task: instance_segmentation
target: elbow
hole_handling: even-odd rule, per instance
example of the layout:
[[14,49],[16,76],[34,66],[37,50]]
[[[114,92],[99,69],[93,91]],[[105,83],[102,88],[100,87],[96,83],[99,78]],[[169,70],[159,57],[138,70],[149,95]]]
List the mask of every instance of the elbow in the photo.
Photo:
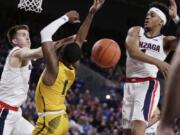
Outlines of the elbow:
[[[133,58],[137,58],[139,54],[139,49],[131,46],[127,44],[126,45],[126,49],[129,55],[129,57]],[[134,44],[134,46],[135,46],[135,45]]]
[[136,52],[129,52],[129,56],[132,58],[136,59],[138,57],[138,53]]
[[39,53],[37,57],[38,58],[42,58],[43,57],[43,53]]
[[142,52],[138,49],[132,48],[127,48],[128,53],[131,58],[138,59],[141,55]]

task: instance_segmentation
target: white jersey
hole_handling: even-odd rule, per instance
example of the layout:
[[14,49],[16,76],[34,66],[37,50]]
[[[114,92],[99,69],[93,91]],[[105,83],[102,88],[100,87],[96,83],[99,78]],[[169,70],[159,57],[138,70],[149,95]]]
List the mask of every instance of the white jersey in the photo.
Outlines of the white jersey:
[[[151,56],[160,60],[164,61],[167,55],[164,50],[163,47],[163,40],[164,36],[162,35],[161,35],[154,37],[151,38],[146,36],[143,28],[141,28],[140,31],[139,36],[140,40],[139,47],[141,51],[142,51],[147,55]],[[146,63],[143,62],[132,58],[129,55],[127,51],[126,71],[126,74],[128,78],[133,77],[138,77],[142,78],[147,77],[153,77],[155,78],[157,76],[158,68],[154,65]]]
[[1,77],[0,86],[0,101],[1,101],[12,106],[16,106],[17,107],[21,106],[26,99],[27,98],[27,94],[29,87],[29,81],[31,70],[31,62],[29,62],[26,66],[19,68],[15,68],[10,65],[9,60],[10,57],[15,50],[19,49],[19,47],[14,47],[10,52],[6,60],[6,61],[3,72]]

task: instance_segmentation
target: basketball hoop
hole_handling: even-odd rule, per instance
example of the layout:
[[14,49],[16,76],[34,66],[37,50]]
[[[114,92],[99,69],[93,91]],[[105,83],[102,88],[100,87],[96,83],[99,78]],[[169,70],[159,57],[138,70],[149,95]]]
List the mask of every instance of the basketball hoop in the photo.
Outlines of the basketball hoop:
[[42,13],[40,12],[44,9],[41,8],[42,4],[42,0],[20,0],[20,1],[18,5],[19,10],[20,9],[24,9],[26,11],[33,11],[37,13]]

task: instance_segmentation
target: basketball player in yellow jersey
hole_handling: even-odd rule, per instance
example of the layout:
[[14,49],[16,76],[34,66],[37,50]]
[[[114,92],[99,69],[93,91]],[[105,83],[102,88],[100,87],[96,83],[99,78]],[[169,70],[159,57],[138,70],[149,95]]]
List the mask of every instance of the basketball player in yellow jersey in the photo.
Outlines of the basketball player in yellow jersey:
[[[41,32],[41,38],[43,54],[46,62],[46,67],[39,80],[36,90],[35,98],[36,104],[36,109],[38,113],[39,117],[36,124],[35,128],[32,135],[68,135],[68,130],[69,124],[68,117],[66,113],[65,97],[68,89],[69,89],[74,81],[75,77],[75,70],[73,66],[81,57],[81,47],[83,43],[86,38],[88,31],[94,15],[100,9],[104,2],[104,0],[94,0],[94,2],[90,9],[88,14],[85,20],[74,38],[70,38],[63,43],[62,42],[58,43],[54,43],[52,40],[52,36],[57,30],[61,26],[68,21],[73,22],[79,22],[79,17],[78,13],[71,14],[67,14],[67,13],[63,16],[54,21],[43,29]],[[57,46],[62,46],[56,50]]]

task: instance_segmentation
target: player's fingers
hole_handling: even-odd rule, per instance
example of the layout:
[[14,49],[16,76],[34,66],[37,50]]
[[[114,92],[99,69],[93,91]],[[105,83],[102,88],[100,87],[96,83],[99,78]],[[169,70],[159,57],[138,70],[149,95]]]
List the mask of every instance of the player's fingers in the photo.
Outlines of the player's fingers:
[[168,77],[169,72],[168,69],[164,71],[165,77],[166,80]]
[[166,80],[166,75],[165,71],[163,71],[161,72],[165,80]]
[[74,20],[73,23],[80,23],[82,21],[78,20]]

